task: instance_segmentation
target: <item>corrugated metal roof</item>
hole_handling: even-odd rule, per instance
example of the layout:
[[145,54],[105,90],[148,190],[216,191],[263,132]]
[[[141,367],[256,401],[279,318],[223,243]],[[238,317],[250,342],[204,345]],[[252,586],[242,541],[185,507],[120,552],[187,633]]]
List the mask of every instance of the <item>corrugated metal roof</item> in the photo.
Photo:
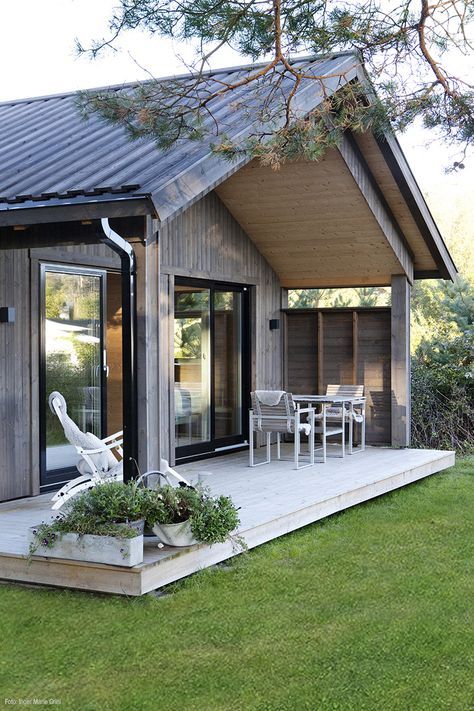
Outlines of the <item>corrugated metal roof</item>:
[[[88,198],[118,195],[151,196],[159,215],[165,217],[195,197],[205,188],[203,176],[216,182],[233,169],[232,165],[211,153],[211,143],[216,140],[215,134],[200,142],[180,140],[167,152],[159,150],[151,140],[130,141],[124,129],[107,123],[96,114],[84,121],[76,107],[76,93],[0,103],[0,211],[37,201],[69,199],[82,196],[86,202]],[[235,139],[251,130],[255,108],[251,92],[247,85],[216,98],[209,108],[218,120],[220,131]],[[296,62],[318,74],[332,76],[357,64],[359,60],[345,52],[322,60],[306,59]],[[249,67],[207,72],[207,91],[222,86],[222,82],[235,82],[250,71]],[[316,85],[310,79],[302,82],[297,96],[303,114],[320,101]],[[291,87],[292,79],[285,77],[282,83],[283,91]],[[347,75],[344,80],[338,79],[332,90],[348,79]],[[128,87],[121,86],[108,89],[118,91]],[[213,127],[213,119],[208,117],[209,127]],[[189,81],[189,76],[180,78],[182,82]]]

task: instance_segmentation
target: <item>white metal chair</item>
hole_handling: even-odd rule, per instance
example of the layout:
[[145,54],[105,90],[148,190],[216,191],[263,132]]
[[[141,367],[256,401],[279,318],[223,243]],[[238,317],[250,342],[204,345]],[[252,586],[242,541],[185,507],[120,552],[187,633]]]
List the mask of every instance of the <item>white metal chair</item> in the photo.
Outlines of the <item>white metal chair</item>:
[[[252,408],[249,412],[249,466],[253,467],[271,463],[271,433],[277,433],[277,459],[281,460],[281,434],[294,434],[294,456],[295,468],[299,469],[314,465],[314,411],[313,407],[301,408],[295,408],[292,394],[282,391],[256,391],[251,393]],[[255,463],[254,458],[254,432],[261,432],[266,434],[266,458],[263,462]],[[301,447],[301,432],[307,433],[309,440],[309,464],[300,465]],[[307,415],[308,422],[301,422],[301,415]]]
[[[122,457],[123,431],[118,432],[103,439],[99,439],[92,433],[84,433],[68,415],[66,402],[61,393],[53,390],[48,399],[51,411],[56,414],[62,425],[66,439],[73,445],[81,458],[76,467],[81,475],[68,483],[52,496],[53,509],[58,509],[67,501],[80,492],[91,488],[105,481],[123,481],[123,466]],[[120,459],[113,455],[114,449]]]
[[[334,404],[326,407],[326,420],[328,431],[335,424],[339,425],[344,414],[344,423],[349,424],[349,454],[354,453],[353,444],[353,431],[354,423],[361,424],[361,442],[357,452],[365,450],[365,431],[366,425],[364,385],[328,384],[326,392],[326,396],[346,396],[353,399],[348,410],[342,405]],[[315,413],[315,419],[318,420],[322,419],[322,413]]]

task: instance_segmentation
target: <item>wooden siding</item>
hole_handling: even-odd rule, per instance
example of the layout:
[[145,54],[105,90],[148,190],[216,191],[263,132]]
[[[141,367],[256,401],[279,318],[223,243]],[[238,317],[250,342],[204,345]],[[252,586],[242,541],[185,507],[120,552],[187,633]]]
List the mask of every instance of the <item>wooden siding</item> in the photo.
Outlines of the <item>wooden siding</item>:
[[390,320],[390,310],[382,311],[361,311],[357,313],[358,320],[357,337],[357,383],[365,384],[365,394],[367,398],[367,424],[370,429],[369,442],[376,444],[391,442],[391,347]]
[[281,298],[280,283],[274,271],[215,193],[211,193],[161,229],[159,237],[162,279],[162,321],[163,327],[160,362],[162,395],[162,415],[168,422],[163,422],[162,431],[165,451],[172,457],[174,446],[174,428],[170,425],[174,420],[174,404],[170,385],[173,375],[173,300],[174,276],[183,276],[249,285],[251,300],[251,388],[278,389],[282,386],[281,352],[281,331],[269,329],[269,319],[279,317]]
[[406,447],[410,445],[411,423],[411,372],[410,349],[410,305],[411,289],[405,277],[398,276],[392,279],[391,337],[392,350],[391,371],[392,421],[392,446],[401,447]]
[[112,268],[120,267],[120,262],[115,254],[104,244],[52,248],[0,250],[0,306],[13,306],[16,310],[15,323],[0,325],[0,501],[37,494],[39,490],[39,351],[38,327],[39,323],[39,261]]
[[363,384],[367,402],[367,442],[373,444],[385,444],[391,442],[391,326],[390,309],[316,309],[307,311],[289,310],[285,312],[285,369],[286,377],[285,388],[297,394],[308,393],[325,393],[328,384]]
[[0,499],[4,500],[28,495],[31,491],[31,444],[30,429],[32,417],[30,383],[31,372],[30,361],[30,279],[28,253],[25,249],[15,251],[0,251],[0,305],[14,307],[16,311],[15,323],[0,323],[0,400],[1,404],[0,421]]

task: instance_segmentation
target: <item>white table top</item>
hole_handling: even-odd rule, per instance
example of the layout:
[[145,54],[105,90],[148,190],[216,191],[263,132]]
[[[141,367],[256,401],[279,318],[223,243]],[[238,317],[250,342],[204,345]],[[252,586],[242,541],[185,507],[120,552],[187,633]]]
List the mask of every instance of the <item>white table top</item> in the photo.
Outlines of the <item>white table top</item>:
[[345,395],[317,395],[315,394],[303,395],[297,394],[299,395],[293,395],[294,402],[308,402],[333,403],[337,402],[341,403],[350,402],[354,403],[359,402],[365,402],[366,398],[365,397]]

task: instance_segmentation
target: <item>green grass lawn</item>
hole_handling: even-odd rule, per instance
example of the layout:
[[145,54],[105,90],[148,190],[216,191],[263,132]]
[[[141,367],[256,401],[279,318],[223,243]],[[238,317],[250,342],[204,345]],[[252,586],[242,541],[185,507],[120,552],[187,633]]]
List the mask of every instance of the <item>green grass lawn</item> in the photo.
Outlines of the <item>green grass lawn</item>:
[[0,586],[0,699],[61,699],[63,708],[95,709],[278,709],[428,711],[473,709],[472,566],[474,463],[473,458],[460,462],[456,468],[310,526],[234,559],[228,566],[207,570],[168,588],[169,596],[128,599],[71,592]]

